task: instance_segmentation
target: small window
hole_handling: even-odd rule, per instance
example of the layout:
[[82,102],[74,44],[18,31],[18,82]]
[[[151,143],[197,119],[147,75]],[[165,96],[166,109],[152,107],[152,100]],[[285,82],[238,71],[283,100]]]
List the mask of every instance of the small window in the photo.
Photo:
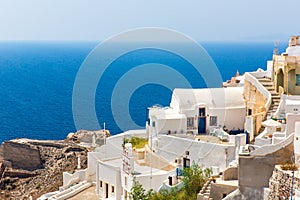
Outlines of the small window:
[[125,175],[124,179],[124,183],[126,187],[127,185],[127,177]]
[[100,188],[104,187],[103,186],[103,183],[100,179]]
[[210,126],[217,126],[217,116],[210,116]]
[[296,74],[296,86],[300,86],[300,74]]
[[193,128],[194,126],[194,118],[192,117],[188,117],[187,120],[187,128]]
[[155,121],[152,122],[152,127],[155,127]]
[[248,109],[248,116],[251,116],[252,114],[252,109]]
[[111,192],[114,193],[114,186],[111,186]]

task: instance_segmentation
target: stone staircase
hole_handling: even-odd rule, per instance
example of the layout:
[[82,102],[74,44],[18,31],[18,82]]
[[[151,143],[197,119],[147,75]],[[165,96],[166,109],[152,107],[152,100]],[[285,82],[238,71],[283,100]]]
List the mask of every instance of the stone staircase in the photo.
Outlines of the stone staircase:
[[261,78],[258,78],[259,82],[270,92],[272,97],[272,101],[269,109],[267,113],[267,118],[269,118],[271,117],[273,113],[275,113],[279,105],[280,101],[280,96],[275,90],[274,84],[271,78],[265,77]]
[[214,199],[210,198],[210,194],[211,184],[212,178],[211,178],[209,179],[208,179],[206,183],[204,185],[200,192],[198,193],[197,200],[212,200]]

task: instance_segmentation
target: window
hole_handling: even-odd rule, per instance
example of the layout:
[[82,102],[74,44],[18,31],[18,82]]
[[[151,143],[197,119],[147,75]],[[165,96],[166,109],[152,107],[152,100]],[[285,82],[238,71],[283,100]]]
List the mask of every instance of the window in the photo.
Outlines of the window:
[[192,117],[188,117],[187,120],[187,128],[193,128],[194,126],[194,118]]
[[152,122],[152,127],[155,127],[155,121]]
[[103,187],[103,183],[100,179],[100,185],[99,183],[101,189]]
[[217,116],[210,116],[210,126],[217,126]]
[[296,74],[296,86],[300,86],[300,74]]
[[248,116],[251,116],[252,114],[252,109],[248,109]]
[[114,186],[111,186],[111,192],[114,193]]
[[126,187],[127,185],[127,177],[125,175],[124,179],[124,183]]
[[205,108],[199,108],[199,117],[204,117],[205,115]]

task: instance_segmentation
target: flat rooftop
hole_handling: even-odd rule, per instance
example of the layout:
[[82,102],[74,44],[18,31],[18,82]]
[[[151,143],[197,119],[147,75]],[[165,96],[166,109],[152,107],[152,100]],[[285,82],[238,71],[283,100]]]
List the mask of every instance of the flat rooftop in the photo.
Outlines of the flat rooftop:
[[224,180],[221,178],[217,178],[216,180],[216,184],[225,185],[234,186],[238,187],[238,180]]
[[84,190],[76,195],[68,199],[71,200],[97,200],[101,198],[101,196],[100,195],[96,195],[95,189],[96,191],[96,186],[94,185],[90,187],[85,190]]
[[[139,165],[135,162],[134,166],[134,170],[136,175],[150,175],[152,170],[152,175],[158,175],[168,173],[168,171],[163,170],[147,166],[143,166]],[[122,158],[116,158],[118,159],[113,159],[105,161],[101,161],[104,163],[113,167],[120,167],[121,169],[122,163]]]

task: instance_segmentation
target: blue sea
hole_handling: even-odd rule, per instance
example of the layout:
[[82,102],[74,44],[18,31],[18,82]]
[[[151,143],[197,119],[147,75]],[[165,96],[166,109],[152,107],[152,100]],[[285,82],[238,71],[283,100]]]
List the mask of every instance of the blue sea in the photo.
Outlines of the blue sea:
[[[98,44],[97,42],[0,42],[0,142],[16,138],[49,139],[64,139],[68,133],[76,131],[72,111],[72,95],[74,82],[78,71],[82,63],[88,55]],[[95,98],[95,108],[99,124],[105,124],[113,135],[124,131],[119,128],[114,119],[111,110],[110,99],[114,85],[126,72],[135,66],[148,63],[160,63],[177,69],[188,78],[193,88],[207,87],[202,78],[194,77],[188,63],[183,59],[168,52],[152,49],[147,49],[122,56],[109,67],[99,82]],[[271,60],[274,46],[272,42],[206,42],[200,44],[205,48],[216,64],[222,76],[223,81],[230,79],[238,70],[241,74],[247,71],[253,71],[259,67],[265,69],[266,61]],[[130,115],[133,121],[140,126],[144,126],[147,116],[147,108],[156,104],[167,106],[171,99],[172,91],[159,84],[147,84],[140,87],[132,94],[129,104]],[[87,123],[84,128],[94,130],[94,126]],[[285,49],[287,44],[281,43],[280,49]],[[129,126],[124,129],[129,130],[136,127]],[[216,85],[222,85],[218,81]]]

